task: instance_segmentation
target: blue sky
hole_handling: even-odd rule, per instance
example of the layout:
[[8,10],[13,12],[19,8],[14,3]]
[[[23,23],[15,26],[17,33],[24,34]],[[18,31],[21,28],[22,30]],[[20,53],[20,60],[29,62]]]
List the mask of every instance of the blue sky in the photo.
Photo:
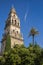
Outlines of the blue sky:
[[37,42],[42,48],[43,46],[43,0],[0,0],[0,41],[1,41],[4,31],[4,29],[6,21],[7,18],[9,13],[12,6],[13,5],[16,11],[18,16],[19,16],[21,25],[21,32],[23,33],[24,41],[25,46],[28,46],[31,41],[32,43],[32,38],[30,37],[29,39],[28,36],[29,32],[32,27],[35,27],[39,32],[39,36],[38,34],[35,38],[35,42]]

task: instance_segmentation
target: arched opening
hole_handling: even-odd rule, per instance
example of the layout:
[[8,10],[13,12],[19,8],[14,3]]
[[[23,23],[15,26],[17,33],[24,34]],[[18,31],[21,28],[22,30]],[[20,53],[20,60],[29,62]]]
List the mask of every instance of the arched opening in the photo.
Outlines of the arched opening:
[[19,22],[18,25],[19,27]]
[[15,21],[15,26],[16,24],[16,19]]
[[14,29],[13,32],[15,31]]
[[17,33],[18,35],[18,30]]
[[12,25],[13,23],[13,18],[12,20]]

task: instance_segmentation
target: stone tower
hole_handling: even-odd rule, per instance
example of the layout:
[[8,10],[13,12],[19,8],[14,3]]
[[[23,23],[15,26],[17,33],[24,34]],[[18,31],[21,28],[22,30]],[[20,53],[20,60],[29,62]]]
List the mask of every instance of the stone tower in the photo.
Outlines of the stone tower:
[[10,35],[11,43],[11,48],[15,47],[13,46],[17,44],[20,45],[24,44],[23,43],[23,38],[20,31],[20,21],[18,17],[14,8],[15,7],[12,7],[8,16],[7,20],[6,21],[5,30],[2,40],[2,53],[5,49],[6,43],[6,38],[8,34]]

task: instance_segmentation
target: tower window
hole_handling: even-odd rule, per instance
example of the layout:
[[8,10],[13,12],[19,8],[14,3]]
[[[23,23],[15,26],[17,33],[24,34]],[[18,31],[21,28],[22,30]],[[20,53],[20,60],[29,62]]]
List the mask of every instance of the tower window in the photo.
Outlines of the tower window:
[[15,26],[16,24],[16,19],[15,21]]
[[12,20],[12,25],[13,23],[13,18]]
[[15,31],[14,29],[13,32]]
[[17,32],[18,34],[18,31]]
[[19,27],[19,22],[18,25]]
[[15,15],[14,16],[15,18]]

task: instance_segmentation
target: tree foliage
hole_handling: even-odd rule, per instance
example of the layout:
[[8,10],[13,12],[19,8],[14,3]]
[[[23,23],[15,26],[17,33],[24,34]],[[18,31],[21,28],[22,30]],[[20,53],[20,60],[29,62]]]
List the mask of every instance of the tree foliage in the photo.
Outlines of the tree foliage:
[[33,42],[33,46],[34,44],[34,39],[35,35],[39,34],[39,32],[34,28],[33,27],[30,31],[29,36],[32,36]]
[[24,45],[20,46],[17,45],[12,49],[10,51],[4,52],[3,56],[0,57],[0,65],[43,65],[43,51],[42,47],[41,49],[39,45],[35,44],[34,47],[31,43],[29,46],[29,47],[26,48]]
[[11,44],[10,35],[7,35],[6,43],[5,47],[5,51],[9,51],[11,47]]

